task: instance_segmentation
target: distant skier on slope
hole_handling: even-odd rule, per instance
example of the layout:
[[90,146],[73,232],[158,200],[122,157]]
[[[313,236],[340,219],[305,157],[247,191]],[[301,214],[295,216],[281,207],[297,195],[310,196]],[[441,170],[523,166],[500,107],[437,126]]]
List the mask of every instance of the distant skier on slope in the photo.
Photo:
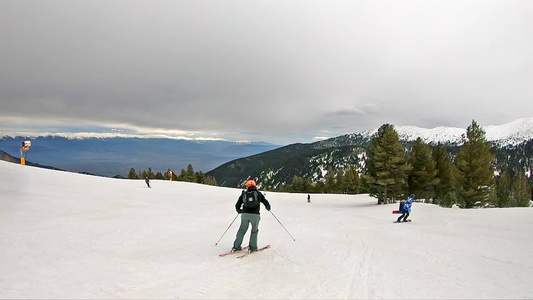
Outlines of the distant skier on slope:
[[310,203],[311,203],[311,199],[310,201],[311,198],[309,193],[307,197],[307,202]]
[[412,203],[415,197],[414,193],[413,195],[412,193],[405,202],[406,203],[401,202],[404,204],[400,206],[400,211],[402,214],[397,220],[397,222],[402,222],[402,218],[403,218],[403,222],[407,222],[411,220],[407,220],[411,211],[411,209]]
[[235,206],[237,213],[241,214],[241,223],[237,233],[236,238],[233,244],[232,251],[238,251],[242,249],[241,245],[250,224],[252,226],[249,243],[249,252],[257,251],[258,229],[260,218],[260,203],[263,203],[267,211],[270,211],[271,207],[264,195],[257,190],[257,184],[255,180],[250,179],[246,181],[245,186],[246,190],[243,191]]
[[148,188],[151,188],[150,183],[150,181],[148,177],[145,177],[145,182]]

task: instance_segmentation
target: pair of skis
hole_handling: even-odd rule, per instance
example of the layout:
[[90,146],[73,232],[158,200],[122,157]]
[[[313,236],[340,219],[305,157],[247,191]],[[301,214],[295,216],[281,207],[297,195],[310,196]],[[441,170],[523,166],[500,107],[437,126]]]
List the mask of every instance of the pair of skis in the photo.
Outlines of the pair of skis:
[[251,252],[248,252],[249,247],[244,247],[241,249],[236,251],[232,251],[218,255],[221,257],[223,257],[229,255],[241,253],[247,251],[247,252],[241,255],[238,255],[237,258],[243,258],[249,255],[254,253],[263,251],[270,248],[272,246],[268,245],[267,246],[260,248],[255,251]]

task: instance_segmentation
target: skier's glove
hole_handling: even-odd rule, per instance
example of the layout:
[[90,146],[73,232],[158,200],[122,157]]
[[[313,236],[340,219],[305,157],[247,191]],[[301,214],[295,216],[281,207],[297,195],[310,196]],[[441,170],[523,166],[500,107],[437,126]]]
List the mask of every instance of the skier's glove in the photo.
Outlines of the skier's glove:
[[237,209],[237,213],[240,214],[242,213],[242,210],[241,209]]

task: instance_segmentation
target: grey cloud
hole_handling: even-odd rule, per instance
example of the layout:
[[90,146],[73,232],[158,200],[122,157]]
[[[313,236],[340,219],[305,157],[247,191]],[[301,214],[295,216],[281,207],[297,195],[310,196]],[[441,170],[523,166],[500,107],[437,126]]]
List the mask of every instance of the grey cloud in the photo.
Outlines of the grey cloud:
[[533,76],[532,39],[533,3],[526,1],[255,1],[54,1],[3,0],[0,4],[2,23],[0,27],[0,117],[71,118],[72,122],[121,123],[139,127],[162,128],[248,137],[287,140],[300,136],[311,137],[325,133],[334,135],[378,127],[383,123],[404,124],[432,127],[445,125],[461,127],[476,118],[483,124],[500,124],[533,114],[527,107],[533,93],[530,80]]

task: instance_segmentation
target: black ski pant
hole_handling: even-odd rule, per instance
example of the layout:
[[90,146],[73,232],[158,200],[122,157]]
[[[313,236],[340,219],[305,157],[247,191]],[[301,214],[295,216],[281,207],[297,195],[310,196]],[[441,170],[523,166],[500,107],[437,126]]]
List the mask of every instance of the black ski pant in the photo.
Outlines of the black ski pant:
[[409,212],[405,210],[402,210],[402,214],[397,220],[397,222],[401,222],[402,220],[403,217],[403,221],[406,221],[409,215]]

